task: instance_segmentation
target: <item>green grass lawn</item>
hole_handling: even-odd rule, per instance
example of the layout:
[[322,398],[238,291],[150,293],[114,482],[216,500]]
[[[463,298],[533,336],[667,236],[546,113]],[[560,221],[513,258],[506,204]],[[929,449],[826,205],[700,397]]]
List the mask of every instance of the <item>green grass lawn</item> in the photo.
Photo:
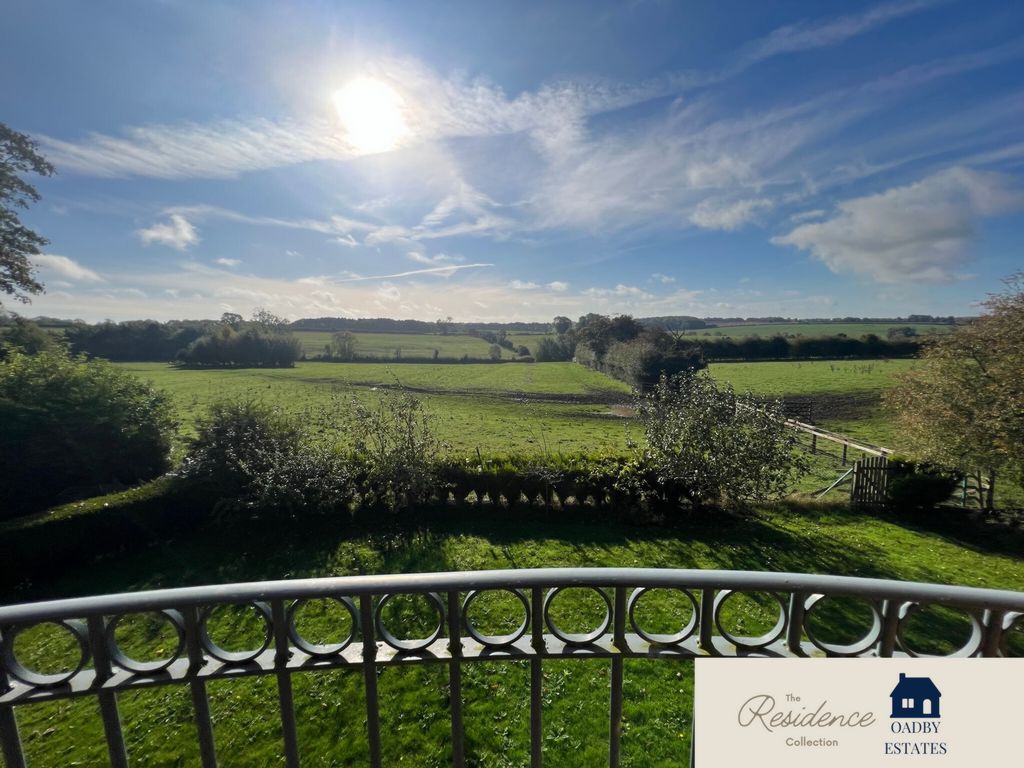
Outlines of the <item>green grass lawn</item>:
[[830,336],[842,334],[855,339],[868,334],[874,334],[886,339],[888,330],[895,327],[913,327],[918,335],[945,334],[955,327],[945,324],[913,323],[774,323],[725,326],[687,331],[686,336],[719,336],[737,338],[752,336],[770,337],[776,335],[814,337]]
[[[93,563],[47,582],[0,593],[0,602],[249,580],[377,573],[556,566],[622,566],[745,569],[845,574],[1024,589],[1024,565],[1018,533],[996,540],[968,540],[836,508],[776,507],[745,517],[725,515],[671,529],[563,521],[558,513],[511,513],[487,508],[435,520],[416,532],[361,531],[323,525],[312,527],[296,522],[283,529],[264,530],[247,520],[243,528],[199,530],[162,545]],[[692,666],[689,662],[626,660],[622,765],[636,768],[686,766],[692,717]],[[544,745],[546,766],[574,768],[607,764],[609,662],[563,660],[544,664]],[[468,765],[521,766],[529,763],[529,667],[519,662],[485,662],[466,666],[463,679]],[[446,667],[435,665],[404,669],[386,668],[379,675],[385,765],[441,766],[450,763]],[[298,674],[294,678],[299,740],[305,766],[366,765],[363,686],[360,670]],[[218,752],[225,766],[283,766],[276,688],[272,678],[243,678],[209,685]],[[153,768],[199,764],[187,687],[174,687],[120,695],[121,711],[132,764]],[[103,729],[94,698],[20,707],[18,717],[29,766],[105,765]],[[339,638],[338,622],[326,603],[315,602],[302,614],[301,630],[316,641]],[[118,640],[139,656],[160,646],[160,637],[132,622]],[[589,617],[588,603],[577,596],[563,605],[566,628],[582,630]],[[861,627],[853,607],[839,607],[829,638],[836,640]],[[756,632],[768,619],[753,602],[725,620]],[[673,601],[667,593],[653,593],[649,607],[661,622],[673,617]],[[487,629],[506,619],[500,601],[481,606],[480,624]],[[242,617],[228,615],[220,627],[246,636]],[[920,639],[934,651],[948,650],[954,646],[934,636]],[[966,626],[950,620],[955,635]]]
[[628,386],[573,363],[519,364],[469,364],[447,365],[424,364],[302,363],[291,369],[185,370],[162,364],[124,364],[120,366],[170,392],[182,422],[182,434],[192,434],[195,420],[212,401],[227,397],[250,397],[315,417],[320,408],[343,415],[351,397],[374,398],[379,387],[401,384],[420,393],[434,421],[438,436],[458,452],[502,454],[519,453],[538,455],[553,452],[621,452],[634,428],[631,423],[613,414],[610,407],[628,397]]
[[709,371],[716,379],[730,383],[739,392],[751,391],[760,394],[777,396],[790,395],[839,394],[879,392],[894,385],[894,375],[912,368],[919,363],[915,360],[840,360],[836,361],[800,361],[716,363],[709,364]]
[[[411,334],[355,332],[356,342],[356,352],[358,356],[388,359],[399,357],[411,357],[432,358],[436,349],[440,357],[462,358],[466,354],[472,359],[488,359],[491,344],[480,337],[458,334],[445,335],[435,334]],[[330,343],[333,333],[324,331],[295,331],[294,335],[302,344],[304,353],[308,356],[323,354],[324,346]],[[515,357],[513,351],[502,348],[502,356],[507,359]]]

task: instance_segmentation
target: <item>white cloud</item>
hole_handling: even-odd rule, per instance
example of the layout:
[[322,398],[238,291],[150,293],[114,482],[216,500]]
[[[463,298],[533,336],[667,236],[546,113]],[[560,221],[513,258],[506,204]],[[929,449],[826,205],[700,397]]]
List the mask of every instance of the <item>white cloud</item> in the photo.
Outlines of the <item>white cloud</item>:
[[659,282],[663,284],[667,284],[674,283],[677,278],[660,273],[654,273],[650,276],[652,280]]
[[621,297],[619,298],[650,300],[655,298],[653,295],[638,287],[621,284],[617,284],[614,288],[590,288],[585,290],[583,294],[590,297],[598,298]]
[[238,266],[243,262],[239,259],[229,258],[218,258],[215,263],[229,268]]
[[732,231],[751,221],[758,211],[773,207],[773,203],[765,198],[741,200],[734,202],[720,204],[709,201],[704,201],[697,205],[690,216],[690,221],[701,228]]
[[531,282],[525,282],[517,279],[512,281],[508,285],[508,287],[514,290],[532,290],[540,287],[537,283]]
[[787,234],[771,239],[774,244],[790,245],[809,252],[835,272],[855,272],[867,274],[882,282],[917,281],[940,282],[956,279],[960,268],[970,260],[970,247],[978,220],[1024,208],[1024,194],[1011,178],[1001,174],[975,171],[964,167],[955,167],[931,175],[915,183],[890,189],[882,193],[851,199],[839,204],[831,217],[824,221],[798,226]]
[[789,218],[790,221],[797,224],[823,218],[828,214],[824,209],[814,209],[793,214]]
[[[419,142],[455,137],[476,137],[527,132],[548,158],[563,158],[574,153],[584,136],[586,117],[698,87],[704,87],[736,75],[756,63],[778,55],[836,44],[887,22],[934,5],[937,0],[907,0],[874,7],[859,14],[784,26],[736,51],[730,64],[718,72],[679,72],[633,84],[596,80],[544,84],[536,90],[509,97],[500,86],[481,78],[470,79],[456,75],[445,78],[412,59],[382,59],[360,62],[363,74],[386,82],[398,92],[403,102],[403,115],[410,131],[398,148]],[[336,117],[323,104],[318,112],[280,120],[256,119],[128,127],[119,135],[92,133],[77,142],[46,136],[38,137],[50,161],[63,170],[108,177],[143,176],[163,178],[228,178],[243,173],[311,161],[351,159],[361,154],[345,140]]]
[[65,256],[50,254],[40,254],[32,257],[34,264],[41,270],[64,278],[71,281],[92,283],[103,282],[104,278],[94,271]]
[[429,256],[419,251],[411,251],[407,253],[408,258],[418,263],[434,265],[450,264],[457,262],[462,262],[464,258],[452,256],[442,253],[440,253],[433,256]]
[[182,215],[178,213],[170,213],[168,222],[155,224],[151,227],[137,230],[136,233],[144,244],[159,243],[180,250],[184,250],[199,242],[200,238],[192,224]]
[[804,22],[778,28],[765,37],[747,46],[738,66],[747,66],[774,56],[800,51],[810,50],[840,43],[891,21],[940,4],[947,0],[904,0],[875,6],[857,14],[834,18],[823,21]]
[[554,281],[547,284],[547,287],[551,290],[557,292],[564,292],[568,290],[569,286],[568,282],[558,281]]
[[336,237],[334,241],[339,244],[348,247],[355,247],[359,245],[359,244],[351,234],[347,234]]

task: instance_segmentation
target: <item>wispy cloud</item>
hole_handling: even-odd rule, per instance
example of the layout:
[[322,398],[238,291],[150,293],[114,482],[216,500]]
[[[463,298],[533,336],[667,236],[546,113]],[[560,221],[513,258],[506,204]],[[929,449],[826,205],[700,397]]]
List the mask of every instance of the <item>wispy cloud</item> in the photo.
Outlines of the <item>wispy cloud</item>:
[[234,258],[222,258],[217,258],[215,263],[224,266],[231,268],[238,266],[242,263],[240,259]]
[[97,283],[105,281],[98,273],[65,256],[53,254],[39,254],[31,258],[33,262],[41,271],[62,277],[73,282]]
[[[770,57],[836,44],[888,22],[935,5],[934,0],[907,0],[874,7],[856,15],[796,23],[780,28],[736,51],[728,67],[715,72],[677,72],[635,84],[596,80],[551,83],[513,97],[488,80],[457,75],[445,78],[410,59],[381,59],[366,69],[376,77],[389,83],[403,96],[405,119],[411,130],[404,144],[455,137],[489,136],[525,132],[532,136],[543,153],[557,159],[572,152],[584,135],[586,117],[722,81]],[[62,170],[108,177],[145,176],[161,178],[230,178],[242,173],[319,160],[346,160],[360,155],[344,138],[335,118],[322,114],[278,120],[260,119],[128,127],[119,135],[92,133],[78,142],[41,135],[40,142],[53,162]]]
[[150,227],[137,230],[136,233],[143,243],[147,245],[154,243],[165,245],[180,250],[184,250],[200,241],[199,235],[194,227],[181,213],[171,213],[167,222],[157,223]]
[[771,241],[777,245],[790,245],[809,252],[834,271],[863,273],[883,282],[917,281],[942,282],[959,278],[958,270],[971,260],[970,246],[980,219],[1024,208],[1024,193],[1012,178],[999,174],[956,167],[928,176],[915,183],[892,188],[881,193],[852,199],[840,203],[830,217],[820,222],[804,224]]

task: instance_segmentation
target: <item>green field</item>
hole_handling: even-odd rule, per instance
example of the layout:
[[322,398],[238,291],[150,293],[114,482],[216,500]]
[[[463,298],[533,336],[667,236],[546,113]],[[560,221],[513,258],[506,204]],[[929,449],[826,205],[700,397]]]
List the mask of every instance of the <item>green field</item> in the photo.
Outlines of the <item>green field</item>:
[[[291,369],[188,370],[157,363],[120,364],[167,391],[174,397],[184,434],[190,434],[196,418],[213,400],[237,396],[259,399],[314,418],[319,408],[345,409],[349,397],[371,398],[383,387],[401,385],[423,396],[440,436],[458,452],[515,453],[535,454],[582,451],[621,452],[636,428],[621,415],[628,413],[629,388],[624,384],[579,365],[568,363],[520,364],[455,364],[301,363]],[[892,435],[877,408],[877,394],[893,384],[893,376],[916,365],[912,360],[886,361],[840,361],[733,363],[712,364],[708,369],[715,378],[731,383],[738,392],[750,391],[779,398],[785,395],[866,398],[857,411],[841,413],[824,425],[850,431],[860,438],[889,445]]]
[[867,323],[779,323],[721,326],[711,328],[686,331],[686,336],[719,336],[737,338],[752,336],[770,337],[776,335],[814,337],[831,336],[842,334],[852,338],[858,338],[867,334],[874,334],[884,339],[889,329],[896,327],[913,327],[918,335],[944,334],[950,332],[954,325],[932,323]]
[[[446,335],[420,334],[372,333],[356,332],[356,354],[362,357],[379,358],[387,360],[401,358],[432,358],[436,349],[439,357],[455,358],[488,359],[491,343],[475,336],[456,334]],[[324,347],[330,343],[333,333],[324,331],[295,331],[294,335],[301,342],[304,353],[308,356],[319,355],[324,352]],[[536,337],[514,335],[509,337],[517,347],[521,344],[529,345]],[[512,351],[502,348],[502,357],[508,360],[516,356]]]
[[738,392],[749,391],[772,396],[868,393],[877,393],[894,385],[894,375],[918,366],[917,360],[880,360],[842,361],[786,361],[723,363],[713,363],[709,365],[710,372],[716,379],[730,383]]
[[[746,569],[833,573],[1024,589],[1024,565],[1019,532],[1000,542],[961,539],[837,508],[777,507],[742,517],[727,515],[689,522],[684,529],[662,529],[558,520],[558,512],[511,514],[486,508],[426,524],[418,533],[365,532],[293,524],[282,530],[263,530],[247,522],[244,530],[202,529],[163,545],[103,560],[23,591],[3,590],[0,602],[237,581],[353,574],[555,566],[624,566]],[[692,665],[686,661],[626,660],[622,765],[637,768],[687,766],[691,723]],[[544,763],[551,768],[607,765],[609,662],[564,660],[544,663]],[[446,665],[428,665],[404,669],[386,668],[379,675],[384,765],[450,766]],[[529,752],[529,667],[520,662],[485,662],[468,665],[462,673],[468,765],[526,766]],[[362,677],[359,669],[294,675],[295,701],[303,766],[367,765]],[[283,766],[276,688],[272,677],[216,681],[209,685],[217,751],[226,766]],[[199,765],[188,687],[175,686],[120,694],[119,699],[131,764],[153,768]],[[94,697],[18,708],[19,723],[29,766],[106,765],[103,729]],[[319,643],[340,639],[339,626],[327,603],[314,601],[303,613],[301,631]],[[140,658],[159,658],[160,640],[140,621],[118,635],[123,647]],[[834,642],[849,640],[864,627],[861,614],[840,603],[826,634]],[[569,594],[558,620],[569,631],[583,631],[595,621],[587,600]],[[725,618],[728,626],[755,633],[772,622],[755,602]],[[681,622],[670,593],[655,592],[649,605],[662,632]],[[479,613],[480,626],[489,629],[506,621],[501,600]],[[241,617],[229,617],[220,630],[232,627],[240,640],[251,638]],[[947,653],[954,644],[929,637],[918,648]],[[967,630],[962,619],[951,621],[955,635]],[[1024,643],[1015,643],[1012,650],[1024,653]],[[60,654],[49,662],[59,668]]]
[[573,363],[530,364],[526,363],[437,365],[427,364],[300,363],[293,369],[187,370],[154,363],[120,365],[168,391],[173,397],[186,434],[191,433],[196,417],[213,401],[227,397],[245,397],[259,399],[314,418],[319,408],[346,409],[349,397],[372,398],[381,387],[400,384],[422,395],[428,411],[434,416],[438,435],[458,452],[546,454],[556,452],[621,452],[634,428],[631,422],[616,415],[615,408],[629,397],[628,386]]

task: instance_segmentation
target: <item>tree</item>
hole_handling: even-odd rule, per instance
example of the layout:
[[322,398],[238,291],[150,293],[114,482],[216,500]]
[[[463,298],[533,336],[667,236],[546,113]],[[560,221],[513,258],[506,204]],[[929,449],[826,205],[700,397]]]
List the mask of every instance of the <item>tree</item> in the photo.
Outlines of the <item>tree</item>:
[[252,323],[268,330],[275,331],[284,331],[288,323],[287,319],[278,316],[263,307],[258,307],[253,311]]
[[795,449],[795,433],[786,426],[780,402],[764,403],[749,395],[736,395],[730,386],[718,384],[708,375],[691,371],[660,379],[649,396],[638,399],[636,409],[646,439],[633,458],[650,478],[655,489],[668,489],[686,498],[696,506],[717,503],[725,499],[735,502],[757,502],[785,494],[793,475],[805,468],[804,458]]
[[32,173],[42,176],[52,176],[56,170],[37,150],[37,145],[31,138],[0,123],[0,292],[13,296],[15,300],[25,303],[29,301],[28,294],[38,294],[44,290],[43,285],[36,279],[30,257],[39,254],[42,247],[48,244],[47,240],[22,224],[16,212],[17,208],[27,209],[30,203],[38,202],[40,196],[33,186],[21,178],[21,174]]
[[176,425],[170,396],[107,362],[69,355],[64,349],[57,347],[34,355],[12,352],[0,366],[0,465],[0,497],[5,501],[0,515],[28,511],[56,500],[62,493],[82,491],[94,496],[97,486],[112,483],[133,483],[154,477],[169,469],[170,450]]
[[563,316],[557,316],[553,319],[552,328],[555,334],[561,336],[569,332],[572,328],[572,322],[570,318]]
[[492,344],[489,349],[489,355],[490,359],[495,360],[500,360],[502,356],[502,351],[501,347],[497,344]]
[[57,346],[57,342],[54,336],[30,320],[17,316],[9,329],[0,339],[0,360],[4,355],[4,349],[19,351],[29,355],[34,355]]
[[453,319],[450,315],[445,318],[438,318],[435,322],[437,332],[441,335],[448,335]]
[[349,331],[342,331],[333,334],[331,339],[330,352],[332,357],[339,360],[350,361],[355,358],[356,342],[356,335]]
[[219,321],[224,325],[229,326],[237,330],[243,322],[243,318],[241,314],[230,312],[224,312]]
[[918,458],[958,469],[987,469],[1008,471],[1020,485],[1024,485],[1024,276],[1023,272],[1006,278],[1006,291],[991,296],[983,304],[988,311],[972,324],[958,327],[948,334],[938,335],[925,344],[921,366],[901,375],[898,386],[886,394],[886,402],[911,452]]

